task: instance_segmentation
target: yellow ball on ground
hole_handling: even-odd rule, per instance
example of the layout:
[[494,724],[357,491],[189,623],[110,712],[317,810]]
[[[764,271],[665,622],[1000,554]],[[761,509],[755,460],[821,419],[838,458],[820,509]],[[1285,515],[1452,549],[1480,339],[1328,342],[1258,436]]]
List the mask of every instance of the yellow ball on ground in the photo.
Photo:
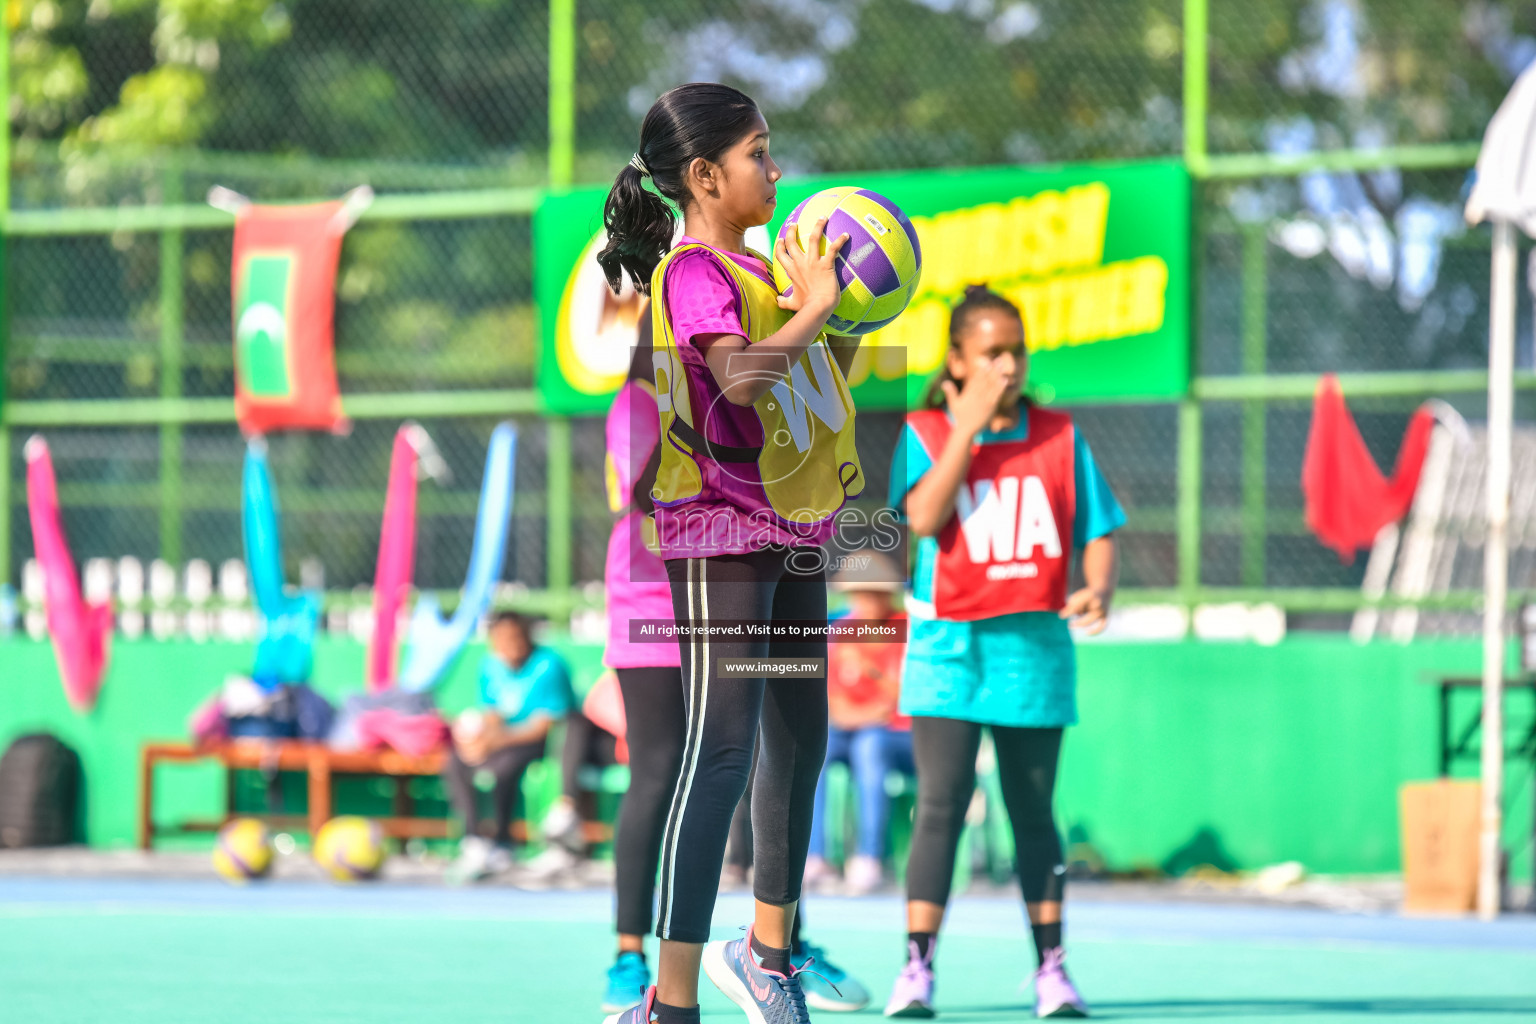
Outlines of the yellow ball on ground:
[[260,820],[243,818],[228,823],[219,831],[212,857],[215,870],[228,881],[238,884],[264,877],[270,872],[273,861],[273,850],[271,838],[267,828]]
[[328,821],[322,826],[314,840],[313,858],[326,872],[338,881],[352,882],[376,877],[385,857],[382,830],[376,821],[356,816],[339,816]]

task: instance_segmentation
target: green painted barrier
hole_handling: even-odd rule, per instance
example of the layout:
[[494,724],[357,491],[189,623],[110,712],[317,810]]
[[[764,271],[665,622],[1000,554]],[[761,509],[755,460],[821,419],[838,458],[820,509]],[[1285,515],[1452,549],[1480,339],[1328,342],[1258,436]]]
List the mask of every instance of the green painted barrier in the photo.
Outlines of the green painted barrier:
[[[1399,868],[1397,789],[1404,781],[1432,778],[1437,772],[1437,675],[1476,673],[1479,643],[1459,640],[1356,646],[1340,635],[1297,635],[1275,647],[1205,643],[1097,643],[1080,648],[1080,725],[1069,732],[1064,750],[1057,816],[1070,845],[1092,847],[1113,870],[1150,867],[1176,874],[1203,864],[1242,870],[1293,859],[1320,873],[1391,873]],[[251,665],[249,644],[118,641],[96,711],[82,717],[68,709],[48,645],[13,639],[0,642],[0,745],[26,731],[51,730],[80,752],[85,767],[87,840],[105,848],[132,846],[138,803],[138,751],[144,741],[184,737],[187,716],[225,677]],[[214,767],[167,768],[158,777],[157,809],[163,820],[214,814],[222,805],[221,775]],[[1530,765],[1511,762],[1507,787],[1506,848],[1513,853],[1512,878],[1531,878],[1532,782]],[[316,649],[316,688],[332,698],[362,690],[364,648],[348,638],[327,638]],[[450,715],[473,703],[479,647],[466,651],[439,692],[440,706]],[[600,672],[599,648],[554,642],[571,659],[578,688],[586,688]],[[1531,702],[1523,692],[1509,697],[1509,739],[1514,742],[1530,726]],[[1454,711],[1459,724],[1475,715],[1475,699]],[[1476,763],[1466,762],[1457,774],[1476,774]]]

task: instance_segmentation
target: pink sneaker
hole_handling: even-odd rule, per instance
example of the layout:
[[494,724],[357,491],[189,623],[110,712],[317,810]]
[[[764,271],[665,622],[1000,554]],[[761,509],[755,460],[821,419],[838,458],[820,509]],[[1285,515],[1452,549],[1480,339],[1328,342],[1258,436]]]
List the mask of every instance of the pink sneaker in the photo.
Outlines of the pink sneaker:
[[1036,999],[1036,1018],[1089,1017],[1088,1008],[1064,969],[1064,950],[1059,946],[1046,951],[1042,964],[1033,976]]
[[909,960],[898,977],[884,1013],[885,1017],[920,1018],[933,1018],[935,1014],[933,1003],[934,976],[931,961],[932,951],[926,959],[919,956],[917,943],[909,941]]

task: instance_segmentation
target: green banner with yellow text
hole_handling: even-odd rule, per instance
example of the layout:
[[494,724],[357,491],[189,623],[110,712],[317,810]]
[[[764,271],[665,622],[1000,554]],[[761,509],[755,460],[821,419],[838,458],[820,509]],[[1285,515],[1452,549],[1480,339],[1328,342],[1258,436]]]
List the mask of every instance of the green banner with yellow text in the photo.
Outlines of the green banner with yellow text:
[[[849,376],[856,404],[866,408],[912,408],[944,360],[949,310],[970,284],[986,283],[1020,306],[1030,355],[1029,389],[1043,403],[1173,399],[1186,393],[1189,380],[1189,178],[1177,162],[1147,163],[858,174],[781,183],[773,232],[803,198],[831,185],[854,184],[879,192],[897,203],[915,224],[922,250],[922,281],[907,311],[891,325],[865,337]],[[547,198],[535,218],[537,297],[541,315],[540,389],[550,412],[602,412],[624,377],[643,300],[627,288],[618,297],[608,290],[593,257],[601,244],[602,189],[576,191]]]

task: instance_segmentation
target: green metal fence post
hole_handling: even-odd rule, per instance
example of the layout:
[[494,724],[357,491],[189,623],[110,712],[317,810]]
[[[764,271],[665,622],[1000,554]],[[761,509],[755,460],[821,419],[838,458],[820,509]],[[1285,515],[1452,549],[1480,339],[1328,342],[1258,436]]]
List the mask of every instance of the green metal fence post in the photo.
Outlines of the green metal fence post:
[[1192,602],[1193,596],[1200,586],[1202,523],[1202,407],[1196,398],[1186,398],[1179,405],[1177,483],[1177,527],[1178,587],[1185,600]]
[[[5,384],[9,374],[7,344],[10,328],[7,273],[10,170],[10,125],[8,115],[0,134],[0,586],[11,581],[11,483],[12,461],[11,433],[7,417],[7,400]],[[0,16],[0,111],[8,111],[10,95],[9,60],[9,16]]]
[[1186,164],[1194,177],[1203,177],[1207,169],[1208,59],[1208,0],[1184,0],[1184,57],[1183,80],[1184,122],[1184,153]]
[[[1187,168],[1196,181],[1196,196],[1191,220],[1192,274],[1190,293],[1190,364],[1194,375],[1200,371],[1200,285],[1204,253],[1199,182],[1207,168],[1208,40],[1208,0],[1184,0],[1184,56],[1183,79],[1184,160]],[[1192,604],[1201,585],[1202,419],[1202,408],[1193,392],[1180,403],[1178,425],[1177,496],[1176,526],[1179,592],[1182,600]]]
[[[12,458],[11,429],[0,417],[0,586],[11,581],[11,513],[12,491],[11,484]],[[4,344],[0,340],[0,365],[4,360]],[[0,274],[3,274],[3,262],[0,262]],[[0,403],[4,400],[0,394]]]
[[[1242,510],[1241,583],[1245,586],[1256,587],[1264,585],[1266,566],[1266,423],[1267,403],[1261,398],[1243,403],[1242,452]],[[1267,240],[1264,225],[1245,228],[1242,237],[1242,297],[1241,314],[1242,368],[1245,375],[1263,374],[1266,368],[1267,318]]]
[[[162,399],[175,400],[182,396],[184,321],[184,290],[183,271],[184,235],[181,227],[168,227],[160,233],[160,391]],[[180,424],[167,422],[160,426],[160,466],[159,555],[173,565],[181,564],[182,556],[182,471],[183,429]],[[178,204],[182,201],[183,181],[180,169],[173,166],[164,173],[165,202]]]
[[[576,0],[550,0],[549,77],[549,185],[557,189],[569,187],[574,173],[575,128]],[[568,611],[573,565],[572,480],[573,476],[572,423],[567,417],[546,418],[547,590],[553,594],[565,596],[556,602]]]
[[572,583],[573,523],[572,483],[573,479],[572,425],[569,417],[549,417],[544,421],[546,432],[547,570],[546,589],[555,594],[567,594]]
[[549,181],[552,188],[567,188],[573,180],[575,139],[576,11],[576,0],[550,0],[549,80]]

